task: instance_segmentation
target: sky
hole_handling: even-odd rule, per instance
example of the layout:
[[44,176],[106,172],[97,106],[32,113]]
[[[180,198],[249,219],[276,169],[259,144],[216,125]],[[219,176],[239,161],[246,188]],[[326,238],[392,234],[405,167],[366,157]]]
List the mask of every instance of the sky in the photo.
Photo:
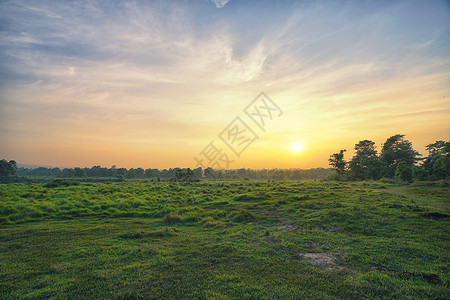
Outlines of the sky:
[[[350,160],[354,145],[364,139],[374,140],[379,150],[387,137],[404,133],[422,155],[426,155],[425,146],[437,140],[450,140],[450,5],[448,1],[271,1],[265,0],[111,1],[0,1],[0,157],[23,164],[62,167],[105,166],[157,168],[212,166],[218,168],[301,168],[328,167],[329,154],[347,148],[346,157]],[[304,149],[296,154],[289,147],[297,141]]]

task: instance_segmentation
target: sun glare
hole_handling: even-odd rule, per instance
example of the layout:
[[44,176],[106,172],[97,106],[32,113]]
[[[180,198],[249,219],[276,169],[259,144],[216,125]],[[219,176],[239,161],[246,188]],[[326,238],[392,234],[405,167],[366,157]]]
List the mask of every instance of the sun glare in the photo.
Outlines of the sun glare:
[[294,142],[296,143],[293,143],[290,147],[292,151],[297,153],[301,151],[303,148],[302,144],[298,142]]

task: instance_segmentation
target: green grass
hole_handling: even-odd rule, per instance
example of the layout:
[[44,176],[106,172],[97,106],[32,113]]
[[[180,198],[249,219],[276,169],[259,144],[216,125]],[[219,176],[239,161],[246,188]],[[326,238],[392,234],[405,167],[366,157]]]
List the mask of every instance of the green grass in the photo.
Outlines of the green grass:
[[339,182],[203,182],[181,185],[165,183],[77,183],[58,182],[54,184],[0,184],[0,299],[81,298],[89,299],[178,298],[223,299],[232,298],[356,298],[383,298],[446,299],[449,294],[449,188],[446,184],[398,186],[374,182],[343,183]]

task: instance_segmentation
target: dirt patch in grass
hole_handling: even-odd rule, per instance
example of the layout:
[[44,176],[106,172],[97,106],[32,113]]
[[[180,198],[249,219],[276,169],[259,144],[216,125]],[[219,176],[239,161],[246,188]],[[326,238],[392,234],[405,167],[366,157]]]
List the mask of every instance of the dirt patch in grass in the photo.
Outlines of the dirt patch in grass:
[[387,268],[381,265],[376,265],[375,268],[380,271],[384,271],[396,273],[398,276],[403,277],[415,277],[422,278],[424,279],[430,283],[440,283],[441,281],[439,275],[431,273],[417,272],[400,272],[390,268]]
[[338,260],[333,254],[324,252],[325,253],[299,253],[298,252],[297,257],[314,266],[316,266],[324,269],[336,271],[342,270],[345,268],[342,266],[338,265]]
[[274,237],[270,236],[263,236],[262,239],[264,241],[267,243],[272,244],[276,243],[276,239]]
[[285,224],[276,226],[276,229],[280,231],[295,231],[293,232],[300,231],[310,231],[329,232],[343,232],[343,230],[337,226],[326,224],[322,227],[302,226],[297,226],[290,223],[283,223]]
[[436,219],[434,220],[442,219],[446,219],[450,217],[450,215],[437,212],[434,212],[430,213],[422,214],[423,217],[427,218]]

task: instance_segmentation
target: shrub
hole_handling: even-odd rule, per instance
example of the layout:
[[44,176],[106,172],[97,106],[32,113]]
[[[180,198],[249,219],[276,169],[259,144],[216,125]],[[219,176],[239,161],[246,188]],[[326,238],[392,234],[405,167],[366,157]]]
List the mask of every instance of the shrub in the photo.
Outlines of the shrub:
[[401,180],[401,181],[410,182],[412,181],[412,169],[405,161],[401,161],[397,166],[395,172],[395,178]]
[[80,183],[72,180],[62,179],[56,179],[44,185],[44,187],[49,188],[62,187],[60,186],[65,187],[79,184]]
[[391,178],[384,177],[380,179],[380,182],[390,184],[388,183],[392,184],[397,182],[392,178]]
[[418,180],[423,181],[427,179],[429,175],[428,172],[428,171],[421,167],[416,167],[415,165],[412,169],[412,172],[413,178]]

